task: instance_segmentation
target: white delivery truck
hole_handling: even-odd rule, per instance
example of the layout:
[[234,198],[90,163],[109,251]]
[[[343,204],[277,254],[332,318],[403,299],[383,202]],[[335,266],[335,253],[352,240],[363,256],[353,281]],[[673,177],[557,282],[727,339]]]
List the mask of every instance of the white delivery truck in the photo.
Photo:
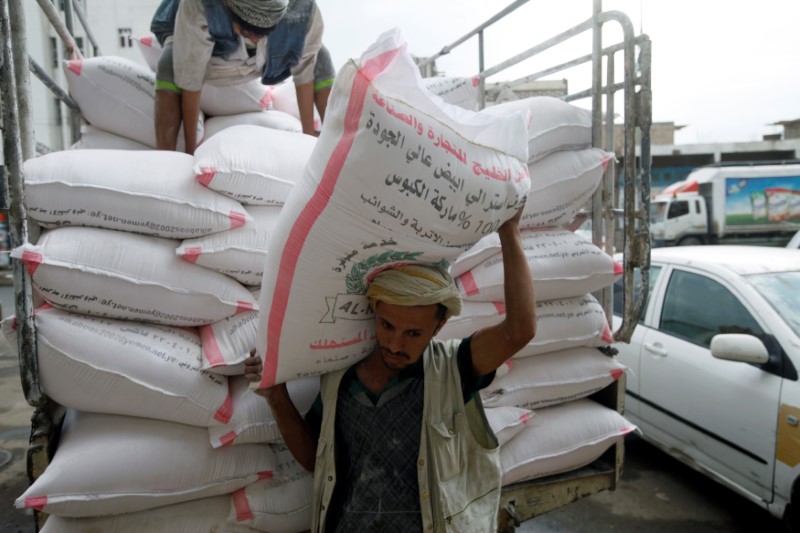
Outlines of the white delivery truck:
[[686,180],[671,185],[651,200],[651,235],[654,246],[713,244],[772,244],[783,246],[800,227],[800,160],[784,163],[743,163],[717,164],[701,167],[693,171]]

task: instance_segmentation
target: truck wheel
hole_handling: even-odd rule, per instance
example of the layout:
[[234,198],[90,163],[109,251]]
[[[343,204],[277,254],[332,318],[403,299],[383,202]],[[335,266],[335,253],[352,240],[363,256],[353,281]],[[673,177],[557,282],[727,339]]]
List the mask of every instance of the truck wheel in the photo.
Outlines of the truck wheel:
[[689,246],[700,245],[704,244],[703,240],[697,237],[685,237],[679,241],[678,246]]

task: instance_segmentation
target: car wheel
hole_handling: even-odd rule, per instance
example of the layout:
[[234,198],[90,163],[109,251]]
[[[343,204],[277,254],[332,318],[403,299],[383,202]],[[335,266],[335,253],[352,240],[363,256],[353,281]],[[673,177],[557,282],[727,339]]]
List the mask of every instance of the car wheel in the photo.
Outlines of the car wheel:
[[697,237],[687,237],[679,240],[678,246],[689,246],[700,245],[704,244],[703,240]]

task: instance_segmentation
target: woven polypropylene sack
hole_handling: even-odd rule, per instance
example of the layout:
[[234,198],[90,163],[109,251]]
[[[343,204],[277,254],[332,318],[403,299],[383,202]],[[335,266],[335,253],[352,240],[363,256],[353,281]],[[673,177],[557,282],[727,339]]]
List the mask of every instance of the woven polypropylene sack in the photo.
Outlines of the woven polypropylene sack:
[[268,252],[271,232],[280,211],[280,206],[248,206],[246,211],[252,220],[235,229],[199,238],[184,240],[175,252],[183,259],[227,275],[247,286],[261,286],[264,265]]
[[554,152],[562,150],[579,150],[591,146],[592,138],[592,120],[591,111],[576,106],[563,101],[557,98],[545,96],[538,96],[500,104],[486,108],[480,112],[496,116],[517,112],[521,110],[529,110],[531,114],[528,126],[529,154],[529,162],[534,162]]
[[284,131],[252,125],[237,125],[226,129],[204,143],[195,152],[194,170],[198,181],[207,187],[248,205],[283,205],[290,191],[301,176],[317,141],[315,137],[294,132]]
[[[151,147],[156,148],[155,123],[155,74],[148,68],[123,57],[107,56],[100,56],[89,58],[64,61],[63,68],[70,94],[79,106],[82,116],[91,124],[103,130],[134,140]],[[204,118],[201,113],[196,124],[198,140],[203,138],[203,124]],[[184,136],[181,128],[178,138],[178,150],[183,151]]]
[[524,429],[526,424],[535,414],[532,410],[511,406],[498,406],[484,409],[487,420],[498,441],[499,445],[502,446]]
[[49,514],[68,517],[100,516],[139,511],[197,499],[231,493],[258,480],[272,477],[277,466],[274,455],[268,445],[252,444],[216,449],[209,447],[207,429],[182,424],[136,417],[79,412],[68,410],[57,451],[45,470],[15,502],[16,507],[37,509]]
[[[561,229],[546,230],[521,230],[523,249],[532,273],[537,299],[548,300],[581,296],[611,285],[622,272],[622,266],[594,244],[567,230]],[[472,301],[505,302],[502,255],[499,251],[499,240],[492,239],[498,246],[490,246],[499,252],[457,277],[457,282],[463,298]],[[490,244],[488,238],[483,244]]]
[[373,348],[374,321],[364,293],[372,277],[382,270],[400,264],[430,264],[445,268],[456,256],[518,212],[529,190],[524,115],[495,119],[443,103],[422,87],[418,72],[397,31],[385,33],[357,62],[351,62],[339,72],[331,95],[324,128],[301,180],[293,187],[274,230],[262,285],[258,353],[265,358],[261,387],[307,375],[319,374],[351,365]]
[[196,533],[202,531],[218,533],[253,533],[253,529],[245,525],[232,524],[227,522],[230,506],[230,495],[221,495],[137,512],[98,517],[76,518],[69,518],[50,515],[40,533],[85,533],[89,532],[140,533]]
[[[229,422],[232,411],[227,379],[201,371],[200,338],[196,330],[78,315],[49,307],[38,309],[35,315],[39,377],[43,392],[62,406],[85,411],[152,418],[205,427]],[[15,347],[16,321],[12,317],[2,322],[2,332]]]
[[260,78],[232,85],[224,85],[218,86],[211,83],[205,83],[201,91],[200,108],[204,113],[210,116],[225,116],[267,110],[272,108],[272,96],[270,87],[262,84]]
[[69,150],[103,149],[110,150],[135,150],[139,151],[146,150],[152,150],[151,147],[136,141],[111,133],[101,130],[93,126],[87,124],[81,127],[81,135],[78,141],[69,146]]
[[500,449],[501,469],[503,473],[502,484],[506,485],[574,470],[589,464],[598,458],[609,448],[637,428],[617,412],[587,399],[582,399],[537,411],[535,416],[526,425],[524,429]]
[[614,359],[593,348],[572,348],[546,354],[508,361],[510,369],[506,374],[496,377],[490,385],[480,391],[485,406],[512,406],[534,410],[586,397],[606,387],[618,379],[623,373],[625,367]]
[[[580,346],[595,347],[610,345],[614,340],[603,308],[590,293],[581,297],[537,301],[536,306],[537,327],[535,337],[521,350],[513,356],[517,358],[529,356]],[[450,318],[437,334],[439,339],[465,338],[480,329],[498,324],[505,318],[505,304],[497,302],[481,302],[463,301],[461,314]]]
[[177,239],[199,237],[239,227],[252,219],[239,202],[203,187],[194,178],[192,155],[166,151],[88,150],[57,151],[25,162],[26,205],[30,216],[46,227],[91,226]]
[[205,125],[205,136],[204,141],[208,141],[212,137],[228,128],[239,125],[251,125],[284,131],[298,132],[302,132],[302,127],[299,119],[288,113],[276,110],[266,110],[257,112],[251,112],[233,115],[211,117],[206,120]]
[[584,150],[555,152],[529,165],[532,185],[529,200],[526,204],[520,223],[521,228],[551,227],[568,224],[588,201],[598,188],[608,164],[613,158],[614,154],[595,148],[589,148]]
[[195,326],[212,323],[236,314],[257,308],[257,302],[246,288],[232,278],[182,260],[174,253],[179,241],[105,229],[64,227],[44,232],[36,245],[26,244],[13,250],[11,256],[24,261],[37,292],[53,306],[83,314],[127,320],[138,320],[176,326]]

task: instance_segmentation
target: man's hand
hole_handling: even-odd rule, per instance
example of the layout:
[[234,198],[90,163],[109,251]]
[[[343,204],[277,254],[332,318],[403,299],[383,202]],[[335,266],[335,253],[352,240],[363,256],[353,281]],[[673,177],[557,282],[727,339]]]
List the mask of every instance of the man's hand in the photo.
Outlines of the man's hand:
[[261,376],[263,369],[263,364],[260,357],[255,354],[255,350],[250,352],[250,356],[244,362],[244,377],[250,382],[257,382],[261,380]]

